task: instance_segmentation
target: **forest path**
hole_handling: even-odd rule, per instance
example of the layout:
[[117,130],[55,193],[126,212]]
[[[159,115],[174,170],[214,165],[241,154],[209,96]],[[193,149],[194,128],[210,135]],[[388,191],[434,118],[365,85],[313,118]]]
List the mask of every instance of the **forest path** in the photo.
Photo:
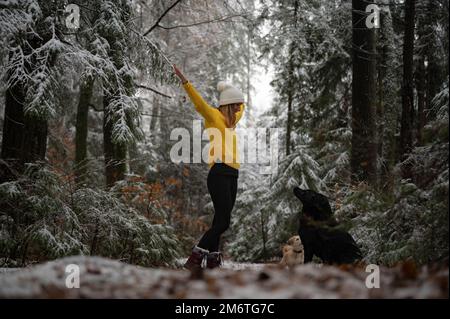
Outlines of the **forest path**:
[[[417,268],[410,262],[391,268],[380,267],[380,289],[368,289],[365,284],[368,274],[363,267],[344,266],[340,267],[312,264],[302,265],[292,270],[280,269],[277,265],[249,264],[226,261],[223,269],[209,270],[193,275],[187,270],[139,267],[104,258],[96,257],[72,256],[25,268],[7,269],[0,269],[0,298],[239,298],[396,298],[448,298],[448,263]],[[80,288],[66,288],[67,275],[66,267],[71,264],[79,265]]]

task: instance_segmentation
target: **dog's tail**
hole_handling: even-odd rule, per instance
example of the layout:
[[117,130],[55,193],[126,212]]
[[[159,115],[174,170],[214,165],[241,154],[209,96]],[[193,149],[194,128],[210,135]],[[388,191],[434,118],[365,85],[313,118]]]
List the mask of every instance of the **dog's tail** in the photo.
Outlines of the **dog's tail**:
[[357,244],[352,237],[351,240],[346,243],[346,248],[343,252],[343,254],[341,257],[341,262],[350,264],[361,260],[363,257],[362,253]]

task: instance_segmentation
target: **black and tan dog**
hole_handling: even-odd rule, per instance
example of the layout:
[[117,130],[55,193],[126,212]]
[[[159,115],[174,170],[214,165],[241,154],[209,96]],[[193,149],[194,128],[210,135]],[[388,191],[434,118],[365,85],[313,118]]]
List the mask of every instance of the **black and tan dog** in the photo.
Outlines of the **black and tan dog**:
[[334,220],[332,210],[327,197],[312,190],[303,190],[296,186],[293,191],[295,196],[302,202],[303,208],[300,217],[299,234],[304,247],[304,263],[311,262],[314,255],[320,258],[324,263],[331,264],[345,264],[352,263],[362,258],[361,253],[356,243],[352,237],[348,232],[338,229],[338,223]]

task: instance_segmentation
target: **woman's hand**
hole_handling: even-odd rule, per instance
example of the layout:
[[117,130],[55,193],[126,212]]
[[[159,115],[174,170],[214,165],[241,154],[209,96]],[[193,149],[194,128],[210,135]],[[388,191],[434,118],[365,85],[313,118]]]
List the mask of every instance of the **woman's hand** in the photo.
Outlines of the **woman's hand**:
[[182,82],[182,84],[184,84],[188,82],[188,81],[183,74],[177,67],[174,63],[173,67],[175,74],[179,77]]

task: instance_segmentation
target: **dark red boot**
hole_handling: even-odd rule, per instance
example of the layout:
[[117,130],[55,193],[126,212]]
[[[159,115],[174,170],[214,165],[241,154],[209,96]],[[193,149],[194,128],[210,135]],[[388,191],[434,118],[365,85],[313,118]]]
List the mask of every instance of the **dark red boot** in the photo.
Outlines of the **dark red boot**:
[[194,246],[194,247],[191,254],[184,265],[185,268],[192,270],[201,269],[202,267],[202,263],[205,257],[208,253],[208,251],[197,246]]
[[212,269],[219,267],[221,267],[223,263],[223,258],[221,253],[219,252],[212,252],[207,255],[207,268]]

